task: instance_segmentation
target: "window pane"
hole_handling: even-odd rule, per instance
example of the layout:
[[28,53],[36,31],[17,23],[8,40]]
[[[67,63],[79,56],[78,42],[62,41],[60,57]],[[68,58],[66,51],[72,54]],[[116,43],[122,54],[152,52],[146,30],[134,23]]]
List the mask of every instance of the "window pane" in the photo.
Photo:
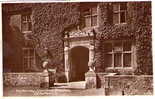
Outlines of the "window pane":
[[92,19],[92,26],[96,26],[97,24],[97,16],[93,16]]
[[26,23],[22,23],[22,31],[28,31],[28,24]]
[[86,27],[90,27],[91,25],[91,18],[89,17],[85,17],[85,25]]
[[89,8],[88,8],[84,10],[84,16],[91,15],[90,10]]
[[31,16],[29,15],[23,15],[22,18],[22,31],[31,31],[32,29]]
[[31,68],[34,64],[34,58],[32,56],[30,59],[30,66]]
[[120,22],[122,23],[126,22],[126,13],[125,12],[121,12],[120,15]]
[[105,43],[105,52],[112,52],[112,43]]
[[23,58],[23,64],[24,66],[22,67],[27,67],[28,65],[28,58]]
[[123,51],[131,51],[131,42],[124,42],[123,45]]
[[28,27],[28,31],[31,31],[32,29],[32,24],[33,23],[29,22]]
[[122,59],[121,55],[123,54],[120,53],[115,53],[114,56],[114,66],[117,67],[121,67],[122,66],[121,63]]
[[31,16],[29,15],[27,15],[27,21],[30,22],[31,22]]
[[123,58],[124,67],[130,67],[131,65],[131,53],[128,53],[124,54],[124,58],[123,56],[124,60]]
[[119,11],[119,4],[114,4],[113,7],[113,11]]
[[31,58],[29,56],[28,64],[27,68],[29,69],[31,66]]
[[107,67],[111,67],[112,65],[112,54],[106,54],[105,57],[105,66]]
[[119,13],[114,13],[113,16],[113,22],[114,24],[118,24],[119,22]]
[[30,55],[28,56],[34,56],[34,49],[31,48],[29,51],[30,51]]
[[122,51],[122,43],[120,42],[116,43],[114,43],[114,51],[117,52]]
[[92,10],[92,15],[97,14],[97,7],[93,7]]
[[23,51],[23,55],[26,56],[28,56],[29,52],[27,49],[24,49]]
[[34,49],[32,48],[29,49],[31,54],[35,53],[34,52]]
[[127,4],[125,3],[120,3],[120,10],[127,10]]
[[27,19],[26,15],[22,15],[22,22],[27,21]]

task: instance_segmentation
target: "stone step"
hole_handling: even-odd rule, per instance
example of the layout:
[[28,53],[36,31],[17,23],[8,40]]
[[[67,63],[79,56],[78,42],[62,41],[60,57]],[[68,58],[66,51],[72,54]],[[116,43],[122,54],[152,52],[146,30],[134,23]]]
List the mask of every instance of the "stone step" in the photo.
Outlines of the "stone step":
[[69,85],[70,89],[71,88],[84,89],[86,88],[86,82],[84,81],[80,81],[78,82],[70,82]]
[[86,82],[84,81],[77,81],[79,82],[75,82],[63,83],[54,83],[54,86],[50,88],[63,89],[86,89]]

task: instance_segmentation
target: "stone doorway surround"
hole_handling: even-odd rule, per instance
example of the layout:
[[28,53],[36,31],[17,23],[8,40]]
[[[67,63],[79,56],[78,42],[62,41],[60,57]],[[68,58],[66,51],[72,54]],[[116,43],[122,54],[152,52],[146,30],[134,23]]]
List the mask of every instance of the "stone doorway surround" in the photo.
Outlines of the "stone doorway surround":
[[64,52],[65,68],[65,73],[67,80],[67,82],[70,82],[71,76],[71,72],[74,72],[72,71],[71,70],[71,66],[70,61],[71,61],[70,57],[71,49],[75,47],[81,46],[89,49],[89,59],[88,63],[91,62],[93,62],[95,56],[94,55],[94,47],[95,49],[94,44],[95,44],[94,41],[94,29],[91,29],[84,31],[78,29],[74,29],[72,30],[63,34],[65,34],[64,41]]

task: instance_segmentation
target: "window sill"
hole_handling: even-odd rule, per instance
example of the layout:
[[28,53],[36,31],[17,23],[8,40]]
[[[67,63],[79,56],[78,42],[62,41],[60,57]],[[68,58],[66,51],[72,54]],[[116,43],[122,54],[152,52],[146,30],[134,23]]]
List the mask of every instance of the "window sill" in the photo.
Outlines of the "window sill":
[[95,29],[99,27],[100,26],[92,26],[90,27],[85,27],[81,30],[86,30]]
[[126,70],[133,69],[133,67],[108,67],[105,69],[110,70]]
[[113,25],[117,26],[123,26],[128,24],[126,23],[118,23]]
[[128,67],[126,68],[107,68],[104,70],[108,73],[112,73],[111,72],[113,73],[117,73],[117,75],[131,75],[135,72],[134,71],[133,67]]
[[22,31],[23,34],[31,34],[33,32],[31,31]]

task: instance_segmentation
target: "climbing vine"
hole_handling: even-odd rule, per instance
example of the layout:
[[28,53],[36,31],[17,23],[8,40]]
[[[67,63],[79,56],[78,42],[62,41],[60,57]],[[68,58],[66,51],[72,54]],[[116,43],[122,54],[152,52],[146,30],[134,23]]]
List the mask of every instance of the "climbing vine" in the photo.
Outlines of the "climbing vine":
[[[97,32],[96,36],[95,57],[97,62],[96,63],[96,68],[97,66],[99,71],[103,66],[104,62],[104,57],[103,53],[104,51],[104,47],[103,42],[107,40],[131,39],[136,41],[136,44],[137,68],[135,71],[136,74],[152,74],[152,50],[151,41],[152,41],[151,37],[152,33],[151,26],[151,3],[149,2],[130,2],[129,1],[127,11],[128,9],[127,16],[127,24],[121,25],[114,25],[112,22],[113,17],[112,14],[112,4],[114,3],[105,2],[107,3],[102,2],[104,3],[99,3],[99,7],[100,11],[99,16],[100,21],[99,22],[99,29],[98,27],[99,32]],[[63,31],[67,28],[73,25],[79,24],[80,20],[80,16],[79,3],[34,3],[27,4],[12,4],[11,6],[8,4],[2,5],[3,12],[16,11],[20,11],[23,9],[29,8],[32,9],[32,13],[33,27],[32,26],[33,32],[32,39],[34,42],[38,57],[39,56],[43,61],[44,53],[44,49],[47,48],[51,54],[52,58],[51,59],[51,66],[57,66],[59,71],[64,71],[64,61],[63,56],[64,58],[63,39]]]
[[[101,41],[99,42],[103,42],[107,40],[112,40],[131,39],[135,41],[136,41],[136,47],[137,65],[137,69],[135,70],[135,74],[152,74],[152,43],[151,45],[152,40],[151,35],[152,37],[151,22],[151,3],[149,2],[134,2],[127,4],[131,7],[129,8],[128,9],[128,15],[127,15],[129,19],[127,19],[127,24],[121,25],[115,25],[108,22],[108,16],[106,15],[109,9],[105,8],[107,7],[102,7],[101,10],[102,13],[103,11],[101,18],[102,22],[103,22],[99,28],[99,29],[101,32],[97,34],[97,39]],[[104,64],[104,58],[100,64],[103,67],[105,67]],[[98,59],[102,58],[103,55],[101,55]],[[104,48],[102,48],[103,52],[104,52]],[[97,49],[100,49],[98,46]],[[107,6],[109,6],[108,3]],[[104,54],[103,53],[99,53],[102,54]]]

